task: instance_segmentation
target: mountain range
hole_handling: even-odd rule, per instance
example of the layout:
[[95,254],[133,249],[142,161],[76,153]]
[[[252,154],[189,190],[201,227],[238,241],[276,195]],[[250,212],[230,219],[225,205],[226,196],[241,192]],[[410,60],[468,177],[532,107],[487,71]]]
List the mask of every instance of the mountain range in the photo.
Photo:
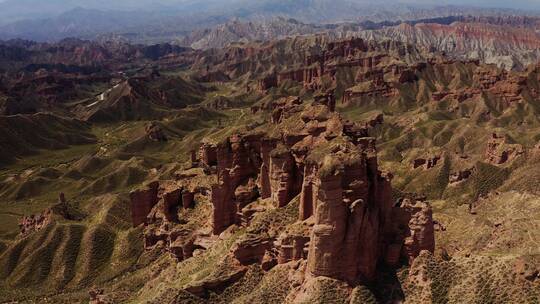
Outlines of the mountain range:
[[189,1],[167,1],[133,4],[129,1],[116,1],[111,5],[98,1],[90,3],[73,1],[67,2],[58,0],[45,3],[33,3],[34,0],[6,1],[0,4],[0,39],[9,39],[18,38],[42,41],[52,41],[70,37],[93,38],[97,35],[110,34],[128,35],[133,42],[153,43],[180,40],[194,30],[202,30],[222,24],[235,18],[240,18],[245,21],[260,21],[277,17],[292,18],[304,23],[340,23],[350,21],[356,22],[369,21],[375,22],[412,20],[460,15],[495,15],[536,14],[509,9],[478,8],[465,6],[441,6],[410,4],[380,3],[374,4],[370,2],[343,0],[334,1],[324,0],[310,0],[294,1],[286,0],[274,1],[264,0],[252,1],[238,0],[226,2],[214,1],[193,2]]
[[[58,1],[43,4],[42,11],[33,0],[21,0],[21,5],[36,4],[35,11],[21,12],[22,19],[9,21],[0,28],[11,33],[0,40],[0,303],[58,303],[277,304],[454,303],[473,304],[540,303],[540,17],[515,10],[432,6],[383,2],[376,6],[354,1],[301,0],[257,1],[114,1],[104,10],[106,2]],[[0,10],[0,14],[18,16],[12,11]]]

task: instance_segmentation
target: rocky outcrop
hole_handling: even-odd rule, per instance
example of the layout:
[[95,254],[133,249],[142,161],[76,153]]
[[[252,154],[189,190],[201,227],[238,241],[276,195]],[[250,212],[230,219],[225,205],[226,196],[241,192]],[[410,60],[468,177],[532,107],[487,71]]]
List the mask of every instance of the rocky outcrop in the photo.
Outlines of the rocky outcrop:
[[473,167],[471,168],[460,170],[450,174],[449,179],[450,184],[454,184],[459,183],[463,181],[468,179],[473,173],[475,168]]
[[434,226],[431,207],[426,202],[416,202],[414,205],[407,201],[401,205],[401,208],[406,210],[407,213],[410,214],[410,219],[408,223],[408,233],[404,243],[404,251],[409,262],[410,263],[419,255],[421,251],[425,250],[433,253],[435,249],[435,245]]
[[487,162],[495,165],[501,165],[512,161],[525,153],[523,146],[519,144],[508,143],[507,138],[494,133],[488,142],[486,150],[485,155]]
[[158,196],[160,197],[159,208],[153,208],[155,209],[160,209],[154,211],[160,215],[155,216],[160,216],[165,220],[171,222],[175,222],[179,220],[177,214],[178,208],[182,205],[183,195],[183,189],[174,183],[163,184],[162,182],[159,191]]
[[312,230],[308,258],[307,272],[313,276],[326,276],[350,282],[374,280],[376,267],[380,256],[383,226],[388,219],[391,206],[390,181],[378,171],[374,151],[360,150],[354,146],[344,146],[326,157],[317,165],[312,178],[316,189],[313,194],[315,225]]
[[188,209],[193,207],[194,205],[194,201],[195,193],[190,191],[186,189],[184,189],[181,194],[182,206],[184,209]]
[[301,105],[303,101],[297,97],[292,96],[288,97],[285,97],[272,102],[264,107],[272,111],[271,115],[271,122],[275,124],[279,124],[283,120],[285,119],[299,110],[299,105]]
[[211,199],[213,207],[212,218],[212,227],[214,234],[219,234],[228,227],[236,222],[236,217],[237,209],[233,199],[233,195],[230,189],[232,188],[230,175],[228,170],[221,172],[219,184],[212,185],[211,194]]
[[64,193],[59,193],[58,203],[38,214],[31,215],[22,217],[19,222],[20,236],[25,237],[33,233],[41,230],[54,223],[59,220],[64,220],[79,221],[83,219],[85,215],[80,211],[66,201]]
[[167,141],[167,137],[165,133],[161,127],[156,123],[152,122],[145,127],[145,131],[147,136],[150,140],[158,142],[162,142]]
[[243,265],[248,265],[254,263],[262,263],[264,258],[267,251],[271,250],[273,246],[273,242],[271,239],[258,236],[252,236],[238,241],[232,246],[231,252],[235,259]]
[[336,101],[333,89],[332,91],[327,92],[325,93],[321,93],[314,96],[314,104],[319,104],[324,105],[328,107],[331,112],[335,111]]
[[144,188],[136,190],[130,193],[131,207],[131,214],[133,226],[136,227],[141,224],[146,223],[146,219],[148,215],[151,211],[153,207],[157,204],[159,200],[158,198],[159,182],[153,182],[149,184]]
[[237,223],[237,214],[242,207],[249,201],[253,200],[258,193],[257,187],[254,182],[260,169],[260,139],[256,136],[249,138],[245,138],[239,135],[234,135],[218,145],[217,150],[217,159],[218,183],[212,186],[211,195],[211,199],[213,206],[212,227],[215,234],[219,234],[231,225]]
[[173,257],[180,261],[187,259],[193,256],[193,251],[196,249],[195,242],[196,237],[191,230],[180,228],[178,229],[173,229],[168,235],[166,240],[167,244],[167,249]]
[[23,236],[30,234],[30,233],[38,231],[49,225],[53,221],[53,217],[52,210],[48,209],[40,214],[25,216],[19,221],[19,225],[20,233]]
[[217,146],[207,143],[203,143],[199,149],[199,158],[202,164],[207,167],[211,167],[217,165]]
[[366,127],[368,127],[375,128],[376,126],[384,124],[384,114],[380,113],[373,116],[370,120],[366,122]]
[[184,288],[184,290],[192,294],[203,298],[207,297],[209,292],[218,293],[224,290],[228,286],[229,286],[243,277],[247,270],[248,269],[245,267],[233,269],[222,275],[218,277],[207,277],[204,279],[199,281],[193,282]]
[[276,247],[278,251],[277,263],[282,264],[287,263],[291,261],[296,261],[308,258],[307,257],[309,247],[309,238],[302,235],[288,235],[286,234],[281,236],[277,242]]
[[150,224],[159,225],[162,223],[173,223],[178,222],[178,209],[182,207],[186,209],[193,207],[194,201],[195,193],[184,187],[175,181],[156,181],[150,183],[143,188],[130,192],[131,203],[132,221],[135,227],[141,224]]
[[416,81],[418,80],[418,77],[413,70],[406,70],[402,71],[399,77],[398,82],[402,84],[415,82]]
[[392,221],[388,222],[385,228],[385,241],[387,248],[385,255],[385,261],[388,265],[395,266],[399,264],[401,259],[405,259],[410,265],[423,249],[433,253],[435,248],[434,222],[430,205],[422,199],[404,198],[399,200],[397,204],[391,209],[391,217]]
[[415,169],[421,167],[425,170],[431,169],[432,168],[436,166],[439,162],[441,158],[441,156],[437,155],[426,158],[419,158],[414,160],[413,163],[413,169]]
[[145,227],[144,232],[144,246],[146,250],[161,250],[168,253],[178,261],[182,261],[193,256],[194,249],[197,249],[196,241],[199,237],[196,232],[181,226],[176,226],[170,222],[162,222],[160,223],[152,223]]
[[[266,268],[278,263],[307,259],[307,274],[312,277],[325,276],[353,283],[371,281],[375,279],[377,264],[386,262],[395,266],[403,259],[410,261],[422,250],[433,250],[433,223],[428,203],[419,207],[406,204],[393,206],[390,182],[391,176],[380,172],[377,165],[375,139],[367,137],[370,124],[361,125],[345,121],[325,104],[304,106],[291,98],[266,106],[272,109],[281,109],[279,117],[272,117],[272,121],[281,134],[280,138],[270,139],[261,134],[237,134],[230,137],[217,146],[217,171],[218,183],[212,186],[211,200],[213,206],[212,225],[214,234],[220,234],[233,224],[245,224],[242,219],[244,207],[260,197],[272,199],[276,208],[284,207],[296,196],[300,194],[299,219],[314,224],[308,236],[302,235],[284,235],[274,244],[268,240],[257,238],[241,241],[233,247],[232,254],[242,265],[253,262],[264,264]],[[295,121],[295,129],[281,128]],[[384,118],[380,115],[375,118],[373,126]]]
[[269,180],[272,200],[273,200],[277,207],[283,207],[287,205],[291,199],[295,197],[298,193],[296,181],[296,165],[293,157],[290,151],[285,146],[279,146],[271,152],[270,161],[270,169]]
[[380,79],[375,80],[371,80],[360,83],[346,90],[345,91],[342,98],[342,104],[346,105],[353,104],[357,100],[361,100],[364,98],[382,98],[380,97],[389,98],[393,97],[397,94],[397,90],[390,84]]
[[103,289],[95,288],[90,289],[88,292],[90,299],[90,304],[108,304],[112,302],[110,301],[109,301],[107,296],[105,294]]
[[260,170],[258,182],[259,182],[260,196],[264,199],[268,198],[272,196],[272,189],[270,181],[270,155],[276,144],[276,140],[264,139],[261,142],[261,156],[262,164]]
[[459,102],[463,102],[467,100],[479,97],[482,93],[482,90],[475,88],[469,88],[467,89],[460,90],[454,91],[445,91],[433,92],[432,95],[432,99],[435,101],[441,101],[442,99],[449,98],[457,100]]
[[266,92],[268,90],[273,87],[276,87],[278,84],[278,80],[276,75],[275,74],[271,74],[257,81],[257,90],[262,93]]
[[258,190],[258,186],[253,178],[249,178],[248,181],[242,184],[237,187],[234,193],[235,202],[236,202],[238,206],[238,210],[240,210],[247,205],[252,202],[257,198],[259,194]]

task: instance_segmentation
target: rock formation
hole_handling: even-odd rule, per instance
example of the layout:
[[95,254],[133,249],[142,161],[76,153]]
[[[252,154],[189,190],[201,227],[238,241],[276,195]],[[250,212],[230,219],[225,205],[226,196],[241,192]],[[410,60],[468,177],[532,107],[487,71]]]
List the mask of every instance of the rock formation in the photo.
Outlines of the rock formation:
[[413,163],[413,169],[415,169],[421,167],[425,169],[426,170],[430,169],[436,166],[439,162],[441,158],[441,156],[437,155],[426,158],[419,158],[414,160]]
[[199,158],[203,165],[209,168],[210,167],[217,165],[217,147],[214,145],[206,143],[203,143],[199,149],[199,153],[198,154]]
[[218,183],[212,186],[211,200],[213,205],[213,213],[212,224],[214,233],[219,234],[229,226],[237,222],[237,214],[246,202],[255,198],[258,191],[253,181],[260,169],[260,139],[256,136],[246,138],[239,135],[234,135],[218,145],[217,150],[217,159]]
[[296,191],[296,165],[293,157],[290,151],[285,146],[279,146],[271,152],[270,163],[270,172],[269,176],[270,182],[271,196],[277,207],[283,207],[287,205],[291,199],[297,195]]
[[[214,234],[219,234],[231,225],[239,223],[238,215],[242,207],[256,199],[258,195],[272,200],[277,208],[285,207],[292,198],[300,194],[299,220],[312,218],[314,222],[310,237],[300,236],[283,236],[276,242],[277,262],[282,263],[307,258],[307,273],[311,276],[326,276],[354,283],[361,281],[368,282],[375,279],[377,264],[388,261],[395,266],[403,257],[410,261],[422,250],[433,250],[433,224],[429,207],[426,203],[420,208],[407,205],[392,207],[390,176],[378,170],[374,138],[367,137],[367,127],[345,122],[325,104],[305,106],[299,111],[299,105],[286,106],[290,102],[281,102],[279,106],[281,118],[273,117],[273,121],[283,133],[280,140],[265,139],[263,135],[234,135],[217,146],[218,183],[212,187],[211,199],[213,206],[212,226]],[[272,262],[271,243],[260,238],[237,244],[233,251],[236,258],[244,264],[252,260],[262,263],[265,257]],[[294,131],[281,127],[292,121],[297,121],[299,116],[301,124]],[[397,221],[400,225],[394,226]]]
[[167,137],[165,134],[163,130],[158,124],[154,123],[150,123],[145,127],[145,131],[148,138],[151,140],[159,142],[167,141]]
[[136,227],[146,222],[146,218],[158,201],[159,182],[152,182],[142,189],[136,190],[130,193],[132,222],[134,227]]
[[286,234],[281,236],[276,247],[278,248],[278,252],[277,263],[282,264],[287,263],[291,261],[295,261],[305,259],[307,258],[308,249],[309,238],[302,235],[288,235]]
[[69,220],[81,220],[83,216],[77,212],[72,211],[67,201],[66,201],[64,193],[60,193],[59,196],[58,203],[40,213],[22,217],[19,222],[20,236],[25,237],[34,232],[40,231],[49,225],[60,219]]
[[506,137],[493,133],[487,144],[485,155],[488,162],[495,165],[499,165],[507,163],[512,161],[525,153],[524,149],[521,145],[508,143]]
[[271,250],[272,246],[272,240],[258,236],[253,237],[244,239],[236,242],[231,250],[233,256],[237,260],[243,265],[247,265],[253,263],[262,263],[264,258],[267,251]]
[[410,263],[419,255],[421,251],[425,250],[434,253],[435,247],[434,226],[431,207],[426,202],[417,202],[413,204],[409,201],[405,201],[401,206],[410,217],[408,224],[409,231],[404,243],[404,251]]
[[52,209],[48,209],[40,214],[25,216],[19,221],[19,225],[20,233],[23,236],[30,234],[30,233],[38,231],[44,228],[53,222],[53,214]]
[[307,272],[313,276],[327,276],[347,281],[352,283],[358,280],[369,281],[374,279],[376,267],[380,256],[383,230],[386,221],[390,220],[391,199],[389,195],[390,181],[378,172],[374,151],[361,150],[353,146],[344,146],[326,157],[316,165],[316,169],[312,178],[314,186],[311,190],[315,222],[311,235]]
[[465,170],[460,170],[451,174],[449,178],[449,182],[452,184],[461,182],[462,181],[467,180],[473,173],[475,168],[473,167],[474,168],[463,169]]

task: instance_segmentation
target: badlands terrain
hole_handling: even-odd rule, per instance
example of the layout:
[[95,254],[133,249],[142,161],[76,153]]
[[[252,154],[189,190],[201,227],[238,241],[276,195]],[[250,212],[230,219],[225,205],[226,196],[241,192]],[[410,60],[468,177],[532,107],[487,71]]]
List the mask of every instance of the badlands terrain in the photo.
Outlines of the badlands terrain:
[[[193,33],[189,45],[136,45],[118,39],[93,41],[68,39],[52,43],[9,40],[0,45],[0,302],[63,303],[540,303],[540,65],[536,64],[538,44],[536,18],[471,18],[384,26],[355,34],[336,35],[336,31],[278,32],[286,37],[226,38],[227,24],[218,29]],[[485,50],[471,56],[472,48]],[[294,29],[308,29],[297,22]]]

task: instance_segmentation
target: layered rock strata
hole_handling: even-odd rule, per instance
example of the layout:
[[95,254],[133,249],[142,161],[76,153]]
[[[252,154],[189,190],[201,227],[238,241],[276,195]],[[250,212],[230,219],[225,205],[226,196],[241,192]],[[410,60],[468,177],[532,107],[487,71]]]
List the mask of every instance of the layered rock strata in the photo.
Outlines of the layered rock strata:
[[[390,182],[391,176],[378,170],[375,140],[367,136],[369,125],[358,125],[344,120],[325,104],[305,105],[294,102],[295,106],[283,107],[279,119],[274,119],[274,132],[237,134],[228,138],[217,146],[217,174],[219,182],[212,187],[211,199],[213,207],[212,225],[214,234],[219,234],[232,225],[241,223],[239,217],[244,206],[260,198],[272,200],[276,209],[284,207],[295,197],[299,197],[299,220],[308,220],[314,224],[307,237],[302,235],[283,236],[275,244],[259,239],[237,244],[234,255],[243,265],[248,261],[271,262],[276,254],[278,263],[307,259],[306,273],[311,277],[326,276],[352,283],[374,281],[378,263],[398,264],[411,261],[423,250],[433,251],[434,231],[429,204],[425,203],[421,205],[399,204],[394,206]],[[292,122],[297,124],[293,130],[289,127]],[[267,134],[280,134],[271,137]]]

